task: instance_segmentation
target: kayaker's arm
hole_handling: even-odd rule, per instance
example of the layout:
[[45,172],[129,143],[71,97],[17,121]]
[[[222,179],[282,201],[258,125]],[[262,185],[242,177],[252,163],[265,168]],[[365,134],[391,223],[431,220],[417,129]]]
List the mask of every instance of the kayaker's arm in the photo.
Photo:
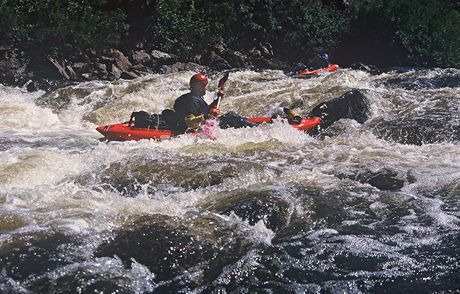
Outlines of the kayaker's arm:
[[[211,103],[209,107],[209,111],[210,115],[215,117],[219,116],[220,112],[220,110],[218,106],[217,106],[219,102],[220,98],[217,98]],[[222,95],[223,97],[223,94]]]
[[220,113],[220,102],[224,95],[224,86],[229,76],[229,72],[227,72],[219,81],[218,85],[218,89],[217,96],[218,98],[213,101],[210,105],[210,114],[213,116],[217,117]]

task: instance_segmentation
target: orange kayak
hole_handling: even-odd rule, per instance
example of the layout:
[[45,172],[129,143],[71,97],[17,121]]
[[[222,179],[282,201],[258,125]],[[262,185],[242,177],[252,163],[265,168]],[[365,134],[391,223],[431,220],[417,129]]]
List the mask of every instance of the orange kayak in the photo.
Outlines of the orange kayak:
[[[100,126],[95,129],[107,139],[114,141],[121,141],[134,140],[149,139],[160,140],[167,139],[180,135],[171,130],[157,129],[135,128],[133,123],[126,122],[122,123],[118,123]],[[319,126],[321,119],[317,117],[311,118],[303,117],[299,123],[291,124],[290,125],[295,128],[302,131],[309,132]],[[272,117],[257,117],[255,118],[248,118],[248,120],[254,123],[272,123]]]
[[317,75],[322,72],[330,72],[335,71],[340,68],[339,67],[337,64],[331,64],[329,67],[325,68],[308,71],[309,70],[300,72],[298,74],[299,77],[309,77]]

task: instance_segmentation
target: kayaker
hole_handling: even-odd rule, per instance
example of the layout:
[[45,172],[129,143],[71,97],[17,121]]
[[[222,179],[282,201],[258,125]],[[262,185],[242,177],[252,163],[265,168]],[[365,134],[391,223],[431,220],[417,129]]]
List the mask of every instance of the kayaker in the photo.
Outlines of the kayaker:
[[[220,112],[217,106],[219,98],[223,96],[223,92],[221,90],[217,93],[217,97],[209,106],[204,99],[208,84],[208,80],[207,76],[201,73],[197,73],[190,78],[190,92],[183,95],[176,99],[174,105],[174,110],[179,121],[179,130],[184,132],[189,129],[196,129],[203,125],[204,125],[206,119],[219,117]],[[254,126],[254,124],[241,117],[234,112],[230,112],[219,118],[219,124],[221,128],[231,127],[240,128],[238,127]]]
[[315,49],[315,54],[314,56],[310,62],[309,66],[310,70],[314,70],[329,67],[330,63],[329,60],[329,56],[327,52],[325,51],[324,47],[321,46]]
[[307,66],[303,63],[299,63],[293,68],[289,74],[290,75],[295,75],[303,71],[312,71],[318,69],[326,68],[330,66],[329,57],[328,53],[325,51],[324,47],[321,46],[314,49],[314,55],[312,59],[310,61],[308,66]]

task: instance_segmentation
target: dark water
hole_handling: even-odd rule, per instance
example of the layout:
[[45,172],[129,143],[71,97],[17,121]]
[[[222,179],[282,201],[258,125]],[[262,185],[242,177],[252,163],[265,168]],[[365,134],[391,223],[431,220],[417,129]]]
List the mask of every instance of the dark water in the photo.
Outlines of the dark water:
[[[191,72],[160,76],[154,75],[131,81],[82,83],[48,93],[28,93],[21,89],[0,86],[0,114],[3,123],[0,132],[0,293],[456,293],[460,291],[460,134],[459,69],[429,69],[371,75],[364,72],[345,69],[313,79],[292,79],[276,71],[256,72],[231,72],[221,110],[234,110],[245,116],[269,115],[286,106],[305,114],[317,104],[337,97],[351,90],[358,90],[370,100],[370,118],[362,124],[350,119],[338,120],[318,138],[297,131],[281,121],[254,129],[218,130],[216,140],[185,136],[166,141],[102,142],[95,126],[127,120],[132,111],[142,110],[157,112],[172,105],[175,98],[186,91]],[[209,102],[220,75],[211,79]]]

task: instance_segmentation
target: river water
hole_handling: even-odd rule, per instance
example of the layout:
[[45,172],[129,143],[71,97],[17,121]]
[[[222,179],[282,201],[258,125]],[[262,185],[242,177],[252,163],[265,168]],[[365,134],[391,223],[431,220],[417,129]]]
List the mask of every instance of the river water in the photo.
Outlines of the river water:
[[[128,120],[132,111],[158,112],[172,106],[175,98],[187,91],[187,82],[193,72],[146,76],[132,81],[95,81],[68,86],[46,93],[41,91],[29,93],[19,88],[0,86],[0,293],[393,293],[452,293],[460,290],[460,70],[446,69],[395,70],[373,75],[362,71],[343,69],[311,79],[290,78],[278,71],[235,71],[230,74],[221,108],[223,112],[233,110],[245,116],[261,116],[273,114],[285,105],[305,114],[317,104],[357,89],[370,100],[370,117],[363,125],[349,119],[338,120],[320,136],[314,137],[296,130],[280,120],[258,128],[217,130],[216,140],[186,135],[167,141],[104,142],[95,126]],[[207,101],[212,101],[220,73],[211,76]]]

